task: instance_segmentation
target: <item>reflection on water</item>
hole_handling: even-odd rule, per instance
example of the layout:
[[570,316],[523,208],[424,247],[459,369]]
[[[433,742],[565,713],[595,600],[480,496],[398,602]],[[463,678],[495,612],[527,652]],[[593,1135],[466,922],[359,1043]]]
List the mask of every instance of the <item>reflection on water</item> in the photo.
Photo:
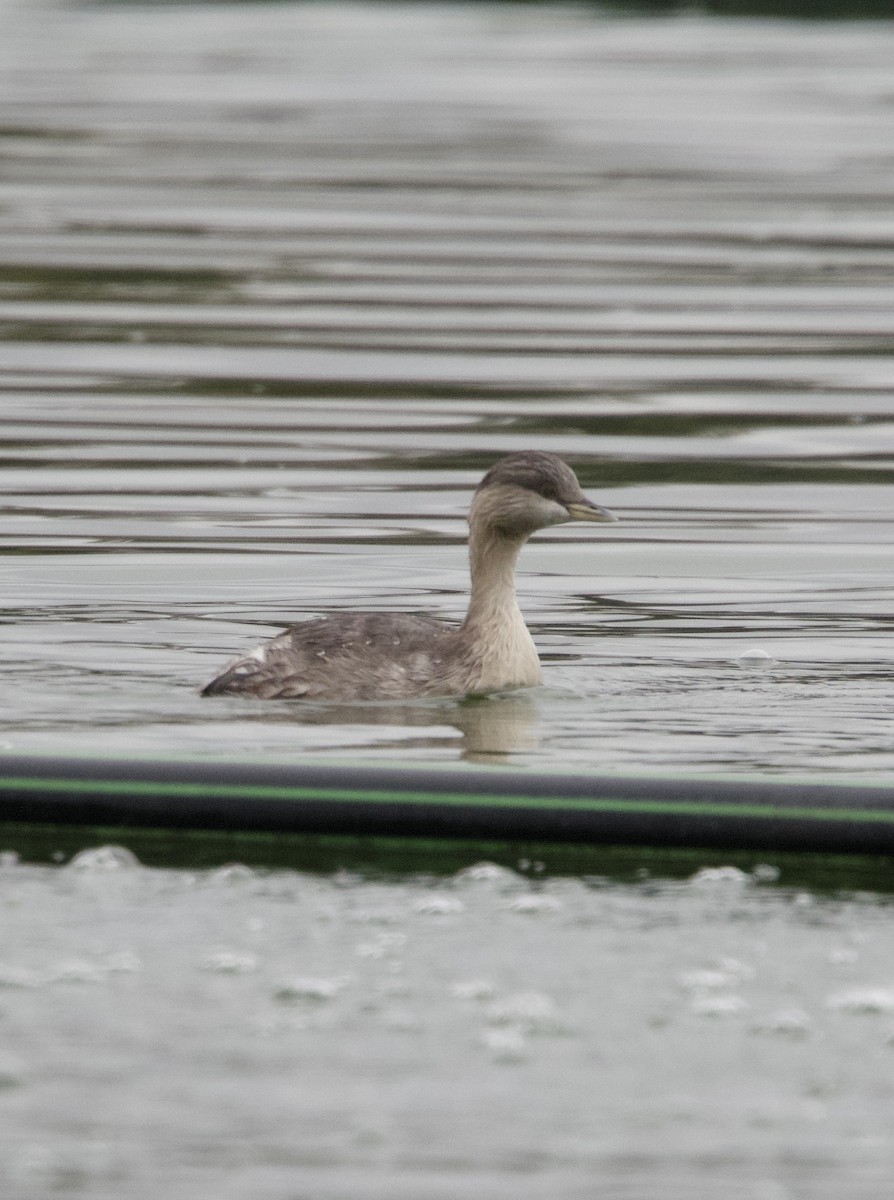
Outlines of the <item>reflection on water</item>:
[[[463,761],[499,763],[504,755],[536,751],[539,743],[539,707],[532,695],[520,693],[472,697],[462,700],[420,701],[413,703],[303,704],[281,703],[276,717],[266,711],[261,719],[266,723],[277,719],[286,724],[352,727],[358,731],[370,727],[395,727],[405,730],[417,729],[421,732],[415,738],[408,734],[401,744],[401,752],[414,751],[453,758],[459,755]],[[244,712],[244,702],[227,702],[239,707],[241,716]]]

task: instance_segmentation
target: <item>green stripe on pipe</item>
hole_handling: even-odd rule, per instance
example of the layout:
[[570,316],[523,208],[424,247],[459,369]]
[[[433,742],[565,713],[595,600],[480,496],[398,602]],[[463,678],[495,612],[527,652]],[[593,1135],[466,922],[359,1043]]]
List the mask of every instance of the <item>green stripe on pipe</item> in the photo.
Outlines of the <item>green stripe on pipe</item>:
[[13,777],[0,777],[0,788],[41,791],[51,789],[71,793],[114,795],[122,793],[157,796],[207,798],[224,796],[232,799],[297,801],[330,800],[339,802],[428,804],[496,808],[523,808],[541,810],[610,812],[617,811],[644,814],[669,814],[703,816],[726,816],[800,820],[843,821],[857,823],[894,823],[894,811],[851,808],[815,808],[737,802],[631,800],[622,798],[548,797],[497,794],[289,787],[270,785],[209,784],[205,783],[126,780]]

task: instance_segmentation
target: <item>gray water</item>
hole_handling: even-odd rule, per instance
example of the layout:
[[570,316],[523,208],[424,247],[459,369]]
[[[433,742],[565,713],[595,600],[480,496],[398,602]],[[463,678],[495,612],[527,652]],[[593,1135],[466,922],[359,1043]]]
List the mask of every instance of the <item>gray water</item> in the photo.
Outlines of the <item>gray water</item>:
[[[159,752],[452,760],[488,757],[545,767],[724,769],[890,776],[890,538],[894,363],[891,73],[894,27],[612,20],[578,10],[274,5],[58,6],[6,2],[0,85],[3,167],[0,292],[3,436],[4,654],[17,699],[4,724],[3,747],[16,751]],[[474,482],[501,452],[535,446],[567,455],[589,490],[622,518],[610,531],[568,528],[539,536],[524,554],[520,595],[547,667],[542,691],[472,708],[456,704],[329,711],[198,699],[195,689],[229,658],[302,615],[339,608],[382,607],[461,617],[466,597],[465,514]]]
[[[894,344],[894,25],[615,19],[575,8],[304,5],[78,5],[2,0],[0,8],[0,342],[3,750],[17,752],[160,753],[697,772],[720,770],[891,781],[890,663]],[[526,879],[525,871],[386,881],[285,871],[156,871],[107,849],[63,868],[7,863],[0,876],[0,1151],[4,1195],[279,1200],[393,1197],[875,1198],[890,1195],[894,961],[887,904],[870,895],[825,898],[772,882],[774,863],[678,883]],[[200,699],[195,690],[228,658],[303,615],[358,606],[462,616],[467,586],[463,526],[472,487],[499,454],[534,446],[566,455],[589,492],[621,517],[610,529],[567,526],[537,536],[522,556],[520,598],[545,663],[544,687],[479,702],[333,707]]]

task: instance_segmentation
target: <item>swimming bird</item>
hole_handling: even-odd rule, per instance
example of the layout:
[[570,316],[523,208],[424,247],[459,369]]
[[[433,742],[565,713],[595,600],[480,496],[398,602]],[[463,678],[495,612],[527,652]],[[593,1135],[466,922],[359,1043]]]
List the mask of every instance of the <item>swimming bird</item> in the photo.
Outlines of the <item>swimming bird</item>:
[[534,531],[569,521],[602,522],[615,520],[611,513],[587,499],[573,471],[555,454],[530,451],[510,454],[493,464],[474,492],[469,516],[470,602],[464,621],[458,625],[410,614],[371,612],[341,612],[299,623],[229,664],[200,691],[203,696],[226,694],[267,699],[303,699],[319,701],[391,700],[430,696],[461,696],[537,685],[541,680],[540,659],[515,597],[515,566],[522,546]]

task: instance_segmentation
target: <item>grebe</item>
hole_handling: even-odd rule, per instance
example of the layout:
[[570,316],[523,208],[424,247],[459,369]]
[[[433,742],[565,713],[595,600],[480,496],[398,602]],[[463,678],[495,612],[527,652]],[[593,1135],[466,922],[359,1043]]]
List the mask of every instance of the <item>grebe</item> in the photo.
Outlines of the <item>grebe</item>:
[[474,494],[469,516],[470,602],[465,620],[457,626],[433,618],[378,612],[340,613],[299,623],[231,663],[202,689],[201,695],[229,694],[266,699],[302,699],[322,701],[387,700],[429,696],[456,696],[537,685],[541,680],[540,659],[515,598],[515,565],[522,546],[535,530],[570,521],[602,522],[616,519],[585,496],[572,469],[552,453],[529,451],[504,456],[486,473]]

